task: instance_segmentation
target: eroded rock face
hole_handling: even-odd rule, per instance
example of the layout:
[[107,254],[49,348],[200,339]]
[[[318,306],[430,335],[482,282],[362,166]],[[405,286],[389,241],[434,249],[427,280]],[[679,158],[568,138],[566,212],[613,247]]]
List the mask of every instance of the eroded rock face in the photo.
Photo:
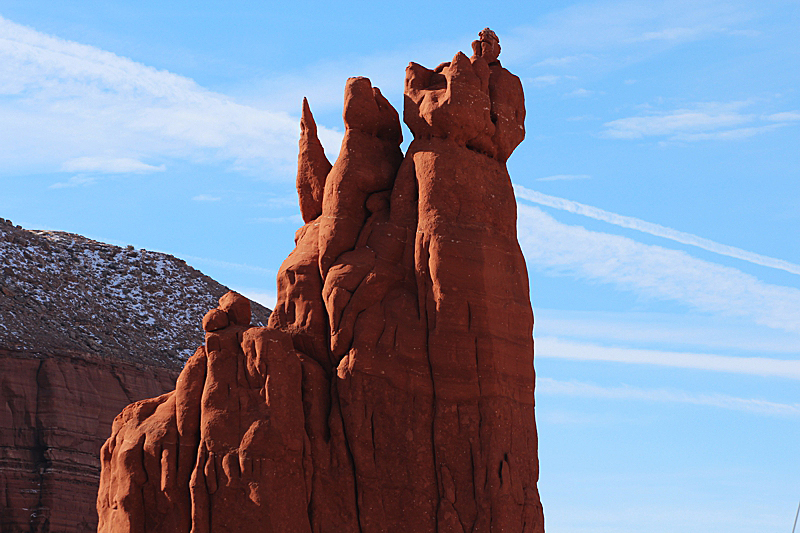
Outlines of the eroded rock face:
[[[68,233],[26,230],[0,218],[0,533],[77,533],[97,530],[96,504],[100,472],[99,449],[107,439],[115,416],[129,403],[173,390],[183,364],[204,337],[196,318],[229,290],[177,258],[165,254],[117,247]],[[267,324],[270,311],[254,304],[252,322]]]
[[83,533],[97,530],[95,506],[100,469],[98,451],[111,429],[111,422],[120,409],[135,399],[159,394],[174,387],[177,369],[125,362],[86,353],[45,354],[4,350],[0,348],[0,495],[0,529],[3,533],[52,532]]
[[470,59],[461,53],[432,71],[413,63],[407,68],[404,118],[415,138],[403,158],[398,114],[366,78],[350,78],[345,89],[344,119],[346,130],[339,159],[329,168],[316,138],[310,110],[304,105],[298,176],[301,209],[306,223],[297,233],[295,249],[278,272],[278,302],[267,327],[250,327],[235,320],[231,310],[246,303],[233,293],[205,317],[206,342],[188,362],[173,393],[131,405],[118,416],[102,454],[103,469],[98,505],[102,532],[401,532],[406,533],[543,532],[543,517],[537,489],[538,467],[533,398],[533,322],[525,263],[516,239],[516,207],[505,161],[524,136],[524,104],[521,83],[498,63],[499,42],[493,32],[484,29]]

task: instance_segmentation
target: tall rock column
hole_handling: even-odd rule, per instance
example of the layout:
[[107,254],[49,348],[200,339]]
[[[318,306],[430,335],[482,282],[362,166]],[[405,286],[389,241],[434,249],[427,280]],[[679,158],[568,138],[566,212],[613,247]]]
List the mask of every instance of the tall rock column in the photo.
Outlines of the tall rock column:
[[297,180],[304,225],[296,234],[296,246],[278,272],[278,301],[267,328],[252,327],[239,318],[247,301],[231,292],[205,317],[206,343],[186,365],[175,392],[128,407],[118,418],[103,452],[103,475],[98,504],[101,532],[185,531],[195,533],[231,531],[342,533],[544,533],[543,516],[537,488],[538,466],[533,394],[533,322],[525,264],[516,237],[516,206],[505,162],[524,136],[524,103],[521,82],[498,63],[499,40],[486,28],[474,44],[471,59],[461,53],[433,70],[411,63],[406,72],[404,119],[415,137],[404,157],[400,150],[401,130],[397,112],[367,78],[352,78],[346,83],[344,110],[345,134],[339,157],[332,166],[325,158],[308,104],[304,101]]
[[[499,43],[492,31],[483,31],[472,59],[460,53],[432,71],[414,63],[407,68],[404,119],[415,136],[390,191],[374,193],[366,203],[375,205],[353,249],[340,256],[325,278],[324,298],[330,315],[333,363],[339,358],[336,387],[353,459],[361,524],[367,530],[381,531],[378,524],[439,532],[537,531],[543,525],[538,493],[537,441],[533,409],[533,323],[525,264],[516,237],[516,205],[505,161],[524,136],[524,99],[520,81],[498,63]],[[357,186],[343,179],[340,191]]]
[[500,46],[493,33],[484,31],[476,44],[477,52],[471,59],[460,53],[433,71],[413,64],[407,70],[405,119],[415,136],[401,172],[414,172],[419,192],[419,212],[415,248],[416,270],[427,319],[428,356],[434,387],[433,441],[440,498],[438,513],[439,531],[534,531],[541,523],[538,490],[537,442],[533,405],[533,322],[525,263],[516,238],[516,203],[504,161],[524,136],[524,103],[521,82],[501,66],[486,44]]

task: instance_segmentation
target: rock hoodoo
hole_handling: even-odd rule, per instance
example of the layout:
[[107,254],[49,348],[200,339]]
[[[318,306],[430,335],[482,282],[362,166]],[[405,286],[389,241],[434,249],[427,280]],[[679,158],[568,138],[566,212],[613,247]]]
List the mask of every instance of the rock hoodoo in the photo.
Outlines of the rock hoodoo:
[[278,302],[267,327],[249,326],[246,299],[230,293],[205,318],[206,342],[186,364],[173,392],[129,405],[115,420],[111,436],[101,450],[103,467],[98,503],[101,532],[401,532],[405,533],[544,532],[538,489],[537,435],[534,421],[532,316],[525,263],[516,238],[516,206],[505,161],[524,136],[524,100],[520,80],[501,66],[497,36],[486,28],[474,44],[472,58],[461,53],[433,70],[411,63],[406,72],[404,120],[415,137],[404,157],[399,115],[366,77],[347,80],[343,115],[346,129],[339,158],[332,166],[324,156],[309,107],[304,101],[297,183],[305,225],[296,233],[296,247],[278,271]]

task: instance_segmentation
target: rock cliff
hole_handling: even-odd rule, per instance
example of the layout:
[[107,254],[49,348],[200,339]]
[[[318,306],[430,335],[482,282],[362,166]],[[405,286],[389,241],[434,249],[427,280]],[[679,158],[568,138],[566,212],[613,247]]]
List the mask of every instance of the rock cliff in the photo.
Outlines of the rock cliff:
[[500,65],[498,37],[487,28],[473,44],[472,58],[461,53],[432,70],[413,63],[406,70],[404,120],[415,137],[405,155],[399,150],[402,137],[398,114],[367,78],[350,78],[346,84],[343,116],[346,129],[339,157],[332,166],[325,158],[308,104],[304,101],[297,182],[304,225],[295,235],[296,247],[278,271],[278,302],[266,328],[249,326],[248,300],[231,292],[204,318],[205,342],[185,365],[173,392],[132,404],[117,417],[101,455],[103,468],[97,505],[102,533],[186,532],[411,533],[544,532],[538,489],[537,437],[534,419],[533,322],[525,263],[516,238],[516,206],[505,162],[524,136],[524,99],[520,80]]
[[[99,449],[110,433],[112,420],[126,404],[172,390],[181,367],[203,336],[197,317],[228,289],[170,255],[108,245],[63,232],[28,231],[0,218],[0,532],[95,532],[97,525],[96,501],[100,472]],[[267,323],[269,311],[254,305],[254,323]]]

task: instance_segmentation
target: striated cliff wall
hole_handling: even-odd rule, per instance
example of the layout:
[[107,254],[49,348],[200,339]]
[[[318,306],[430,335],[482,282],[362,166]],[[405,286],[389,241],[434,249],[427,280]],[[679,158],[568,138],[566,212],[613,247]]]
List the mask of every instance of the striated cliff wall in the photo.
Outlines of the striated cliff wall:
[[[135,401],[172,390],[182,365],[203,337],[198,317],[228,289],[170,255],[108,245],[68,233],[24,230],[0,218],[0,532],[7,533],[96,531],[97,525],[96,500],[100,474],[99,449],[110,433],[113,419],[123,407]],[[267,323],[269,311],[254,305],[254,323]]]
[[0,349],[0,500],[1,504],[0,529],[4,532],[80,532],[96,530],[97,517],[94,511],[99,475],[98,451],[111,427],[111,421],[122,407],[138,399],[160,394],[174,387],[177,372],[175,368],[139,365],[83,353],[44,354]]

